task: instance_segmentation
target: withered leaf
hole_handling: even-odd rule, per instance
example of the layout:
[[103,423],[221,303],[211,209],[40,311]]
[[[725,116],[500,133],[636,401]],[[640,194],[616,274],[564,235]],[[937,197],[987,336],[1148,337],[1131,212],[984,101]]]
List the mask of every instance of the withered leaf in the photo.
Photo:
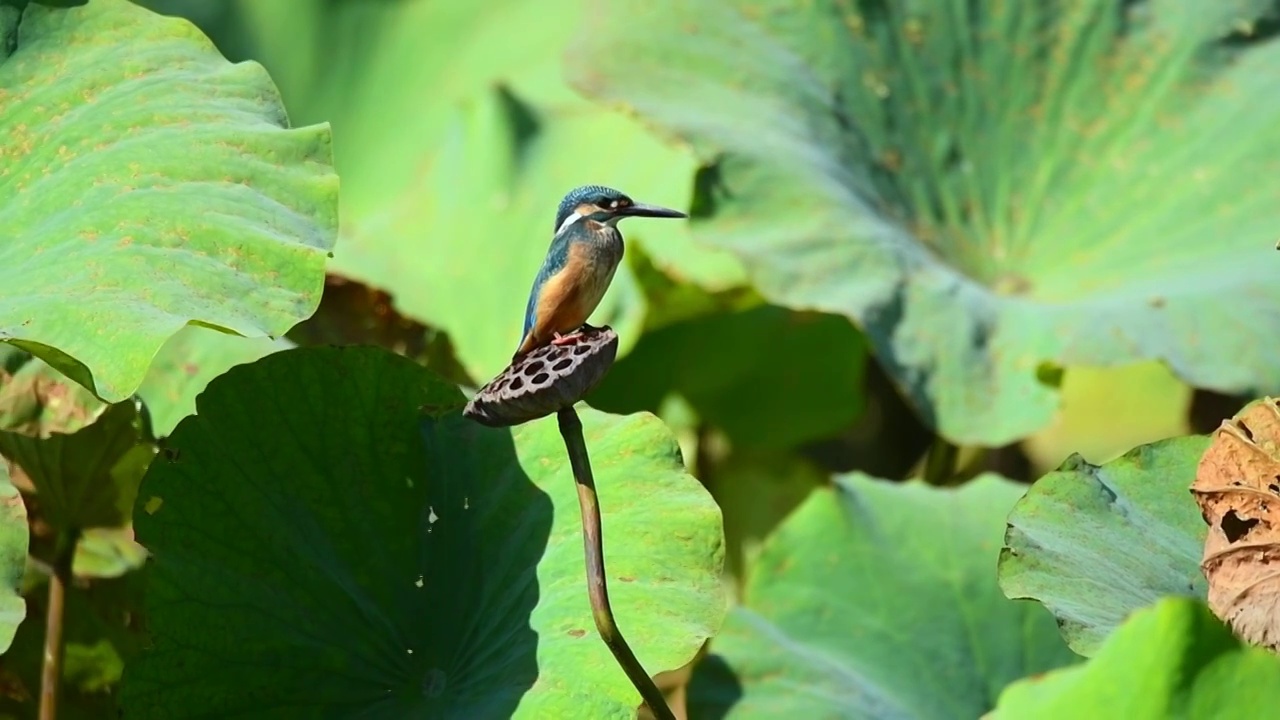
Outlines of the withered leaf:
[[1275,651],[1280,650],[1280,403],[1269,397],[1251,403],[1215,431],[1213,441],[1201,459],[1191,490],[1209,527],[1201,567],[1209,584],[1208,604],[1243,640]]

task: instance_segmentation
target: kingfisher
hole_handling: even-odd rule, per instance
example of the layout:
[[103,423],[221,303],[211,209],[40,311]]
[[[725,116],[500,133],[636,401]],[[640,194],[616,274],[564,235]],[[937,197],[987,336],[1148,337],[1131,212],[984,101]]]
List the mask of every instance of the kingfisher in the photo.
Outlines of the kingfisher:
[[534,280],[527,303],[522,338],[513,360],[543,346],[572,344],[580,338],[587,319],[598,306],[610,284],[624,253],[624,240],[616,225],[627,217],[687,218],[685,213],[663,207],[638,203],[618,190],[596,185],[587,185],[572,190],[561,201],[556,214],[554,235],[541,268]]

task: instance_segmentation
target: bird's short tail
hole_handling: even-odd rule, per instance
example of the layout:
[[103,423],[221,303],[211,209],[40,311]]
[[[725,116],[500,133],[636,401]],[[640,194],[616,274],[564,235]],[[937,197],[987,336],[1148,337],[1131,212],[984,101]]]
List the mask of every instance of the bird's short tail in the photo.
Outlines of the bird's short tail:
[[532,331],[531,333],[526,334],[512,357],[512,362],[514,362],[530,352],[534,349],[534,337]]

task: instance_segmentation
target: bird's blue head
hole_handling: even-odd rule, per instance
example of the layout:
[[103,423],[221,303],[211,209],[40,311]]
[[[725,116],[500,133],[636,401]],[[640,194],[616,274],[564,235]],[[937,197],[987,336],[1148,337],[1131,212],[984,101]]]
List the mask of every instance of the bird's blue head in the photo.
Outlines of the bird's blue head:
[[576,188],[568,193],[561,202],[556,215],[555,226],[557,235],[579,220],[588,219],[598,223],[612,225],[625,217],[648,217],[681,218],[688,217],[685,213],[658,206],[637,203],[621,192],[611,188],[595,185],[589,185]]

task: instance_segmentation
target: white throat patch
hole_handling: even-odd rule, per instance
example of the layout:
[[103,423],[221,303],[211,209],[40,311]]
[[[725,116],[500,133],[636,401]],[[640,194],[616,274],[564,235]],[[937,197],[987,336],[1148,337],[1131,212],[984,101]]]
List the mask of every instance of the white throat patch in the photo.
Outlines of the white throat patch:
[[576,222],[585,216],[575,212],[566,217],[565,219],[557,229],[555,235],[557,236],[571,226]]

